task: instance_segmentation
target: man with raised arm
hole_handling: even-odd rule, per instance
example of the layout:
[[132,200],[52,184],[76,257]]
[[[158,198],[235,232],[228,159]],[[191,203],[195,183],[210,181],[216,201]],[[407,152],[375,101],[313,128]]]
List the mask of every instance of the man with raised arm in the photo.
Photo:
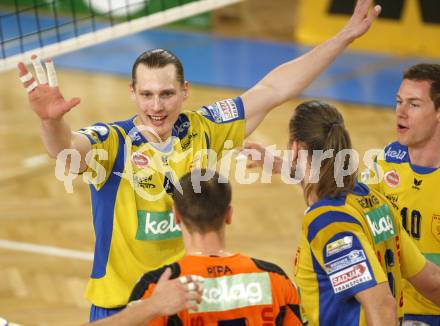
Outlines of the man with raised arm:
[[[71,154],[71,171],[86,174],[91,181],[92,206],[96,240],[93,268],[86,292],[87,299],[92,303],[90,320],[99,319],[115,313],[126,305],[131,289],[138,278],[144,272],[175,261],[184,255],[180,228],[175,222],[171,211],[172,203],[171,194],[175,187],[179,188],[177,180],[194,167],[207,167],[208,158],[202,152],[221,153],[226,140],[231,140],[234,146],[240,146],[244,137],[250,134],[273,108],[295,97],[311,83],[355,39],[365,34],[380,11],[380,5],[370,11],[373,0],[359,0],[350,21],[334,37],[319,45],[300,57],[276,67],[254,86],[236,98],[223,100],[204,106],[195,112],[182,110],[183,103],[189,94],[188,87],[180,60],[168,50],[158,49],[146,51],[137,58],[132,68],[131,96],[135,104],[135,116],[126,120],[112,123],[101,123],[73,132],[65,118],[66,113],[79,104],[80,98],[65,100],[58,86],[52,61],[46,61],[47,77],[38,58],[33,58],[37,81],[22,63],[18,64],[20,78],[28,93],[30,105],[41,121],[41,130],[43,142],[50,156]],[[74,162],[75,157],[80,157],[80,163]]]

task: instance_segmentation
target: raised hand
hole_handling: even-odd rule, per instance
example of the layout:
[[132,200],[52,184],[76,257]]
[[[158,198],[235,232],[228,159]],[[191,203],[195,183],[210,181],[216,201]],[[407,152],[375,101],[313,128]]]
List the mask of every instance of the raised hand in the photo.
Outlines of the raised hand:
[[31,57],[38,81],[36,81],[34,77],[22,62],[18,63],[19,77],[28,93],[28,98],[33,110],[41,120],[59,120],[74,107],[80,103],[80,98],[73,98],[66,101],[60,92],[57,81],[55,68],[52,61],[48,60],[45,62],[46,72],[36,54]]
[[346,33],[351,41],[361,36],[366,33],[372,24],[375,19],[377,18],[381,11],[381,6],[376,4],[370,13],[370,8],[374,0],[358,0],[353,14],[348,22],[345,26],[341,31],[341,33]]
[[[277,174],[281,173],[282,166],[283,162],[283,158],[276,155],[265,147],[258,143],[250,142],[245,142],[244,149],[240,152],[244,155],[249,159],[247,163],[247,167],[250,168],[260,167],[263,168],[266,160],[273,162],[271,168],[272,166],[272,172]],[[259,153],[261,158],[260,160],[253,160],[250,154],[251,151],[255,151]]]

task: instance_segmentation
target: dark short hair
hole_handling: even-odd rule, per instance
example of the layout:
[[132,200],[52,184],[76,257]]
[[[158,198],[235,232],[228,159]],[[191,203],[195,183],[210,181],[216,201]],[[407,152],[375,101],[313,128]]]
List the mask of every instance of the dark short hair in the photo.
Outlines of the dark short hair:
[[[334,198],[353,189],[357,179],[357,171],[350,175],[342,176],[343,186],[339,187],[336,181],[339,171],[335,171],[336,159],[336,154],[343,150],[348,150],[352,149],[351,139],[345,127],[343,118],[336,108],[329,104],[319,101],[310,101],[301,103],[297,106],[289,124],[289,144],[297,141],[305,145],[308,152],[308,155],[311,159],[313,151],[320,150],[325,151],[333,149],[333,157],[322,160],[320,169],[319,180],[317,184],[307,184],[304,193],[307,202],[311,192],[314,191],[319,199],[326,197]],[[350,157],[345,157],[343,164],[345,170],[348,166]]]
[[150,68],[162,68],[170,64],[174,65],[176,69],[176,77],[179,83],[183,86],[184,80],[184,73],[183,66],[180,60],[171,51],[163,49],[155,49],[146,51],[139,56],[134,63],[132,69],[132,85],[134,86],[136,83],[136,71],[139,64],[143,64]]
[[[196,231],[203,233],[219,230],[222,226],[224,222],[225,215],[231,203],[231,187],[227,180],[216,172],[203,169],[197,169],[185,174],[179,181],[181,186],[182,194],[176,189],[173,194],[175,208],[180,214],[185,225],[190,232]],[[195,176],[207,175],[214,174],[208,181],[195,180]],[[194,182],[200,183],[200,188],[194,186]]]
[[415,80],[416,81],[427,81],[431,82],[430,97],[434,103],[436,109],[440,108],[440,64],[421,63],[412,66],[403,72],[403,79]]

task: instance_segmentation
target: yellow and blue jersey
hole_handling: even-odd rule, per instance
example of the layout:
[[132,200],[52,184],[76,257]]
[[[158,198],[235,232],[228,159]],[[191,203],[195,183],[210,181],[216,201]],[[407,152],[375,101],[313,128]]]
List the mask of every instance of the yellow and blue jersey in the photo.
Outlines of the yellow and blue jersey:
[[175,222],[172,212],[172,191],[179,188],[178,179],[192,169],[206,167],[208,161],[206,148],[221,156],[225,141],[230,140],[234,147],[242,145],[245,127],[243,101],[239,98],[228,99],[203,107],[197,111],[185,111],[180,114],[173,128],[172,135],[168,142],[160,145],[148,142],[134,124],[135,116],[129,120],[106,124],[100,123],[78,131],[88,137],[92,145],[93,152],[88,159],[88,169],[84,172],[91,180],[93,222],[96,239],[92,274],[87,287],[86,296],[94,305],[109,308],[126,305],[132,288],[140,276],[146,272],[171,263],[181,258],[184,252],[180,228]]
[[[374,166],[363,175],[364,180],[388,198],[398,212],[404,228],[427,259],[440,266],[440,198],[437,188],[440,183],[440,169],[418,166],[411,164],[408,148],[396,141],[387,146],[381,154],[377,156]],[[405,282],[404,295],[404,306],[405,314],[428,315],[440,315],[440,308],[417,292],[409,282]]]
[[402,277],[413,276],[423,268],[426,262],[402,228],[396,213],[383,195],[369,188],[364,184],[358,183],[352,192],[333,199],[322,199],[310,206],[306,212],[304,219],[301,237],[295,264],[295,279],[299,289],[303,314],[311,325],[326,325],[330,323],[337,325],[366,325],[365,312],[354,296],[360,292],[387,281],[399,307],[398,316],[403,316],[402,302]]

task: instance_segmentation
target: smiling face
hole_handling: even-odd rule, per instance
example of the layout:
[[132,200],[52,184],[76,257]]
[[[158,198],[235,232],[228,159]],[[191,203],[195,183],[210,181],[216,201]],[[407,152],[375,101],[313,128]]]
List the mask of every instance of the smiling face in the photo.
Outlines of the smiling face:
[[440,110],[436,110],[434,103],[430,97],[431,81],[423,81],[404,79],[396,97],[396,112],[398,139],[400,143],[411,148],[422,148],[438,140],[434,136],[439,134],[440,130]]
[[132,98],[135,102],[137,107],[137,124],[153,129],[154,133],[144,131],[148,139],[155,142],[159,141],[156,135],[165,140],[171,136],[173,126],[179,115],[184,101],[188,95],[188,82],[179,83],[176,74],[176,69],[174,65],[169,64],[161,68],[150,68],[143,64],[139,64],[136,69],[136,83],[131,85]]

